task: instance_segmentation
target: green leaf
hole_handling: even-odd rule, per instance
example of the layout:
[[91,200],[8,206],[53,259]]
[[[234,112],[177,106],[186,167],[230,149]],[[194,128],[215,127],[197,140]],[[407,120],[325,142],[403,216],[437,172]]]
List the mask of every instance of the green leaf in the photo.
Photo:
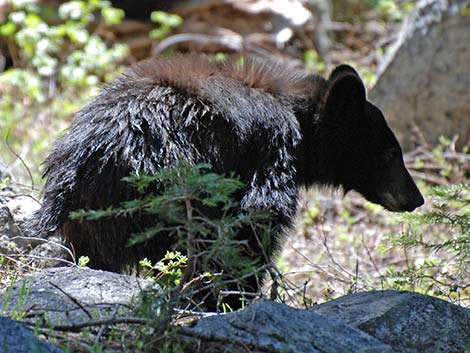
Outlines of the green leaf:
[[109,25],[115,25],[120,24],[125,16],[124,10],[110,7],[106,7],[102,9],[101,13],[106,24]]
[[0,26],[0,35],[3,36],[8,37],[13,35],[17,30],[17,26],[12,22],[8,22]]
[[152,22],[157,23],[162,25],[166,25],[170,27],[176,27],[181,25],[182,23],[182,18],[178,15],[174,14],[170,14],[162,11],[153,11],[151,14],[151,18]]
[[45,22],[36,14],[34,13],[28,13],[25,19],[25,26],[32,28],[35,28],[40,24]]

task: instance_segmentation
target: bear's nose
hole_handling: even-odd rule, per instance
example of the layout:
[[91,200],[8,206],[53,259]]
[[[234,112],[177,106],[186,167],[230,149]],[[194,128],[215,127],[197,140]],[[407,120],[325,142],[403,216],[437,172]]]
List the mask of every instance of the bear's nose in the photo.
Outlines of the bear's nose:
[[418,190],[418,193],[413,200],[411,200],[402,208],[406,211],[411,212],[413,211],[424,204],[424,198],[420,192]]

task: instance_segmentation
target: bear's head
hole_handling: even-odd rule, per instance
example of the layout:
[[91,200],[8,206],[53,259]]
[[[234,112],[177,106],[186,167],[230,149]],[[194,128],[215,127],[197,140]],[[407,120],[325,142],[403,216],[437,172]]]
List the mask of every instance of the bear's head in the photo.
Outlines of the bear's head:
[[351,67],[347,65],[340,65],[330,75],[325,99],[322,120],[326,136],[330,136],[336,152],[336,183],[342,185],[345,191],[354,190],[362,194],[367,200],[380,205],[391,211],[412,211],[423,204],[424,200],[416,185],[405,166],[401,148],[391,129],[389,128],[381,111],[366,99],[366,93],[364,85],[358,73]]

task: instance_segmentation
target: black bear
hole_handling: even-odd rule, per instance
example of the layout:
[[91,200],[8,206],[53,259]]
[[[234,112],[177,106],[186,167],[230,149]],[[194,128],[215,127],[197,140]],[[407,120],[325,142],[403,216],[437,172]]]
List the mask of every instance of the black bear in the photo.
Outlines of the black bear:
[[[217,173],[235,172],[246,185],[239,199],[242,208],[271,208],[278,226],[289,226],[295,214],[299,187],[318,184],[358,191],[368,200],[393,211],[411,211],[423,204],[423,198],[404,165],[400,146],[379,109],[367,100],[364,84],[355,70],[347,65],[338,66],[327,80],[317,75],[295,70],[284,64],[252,58],[242,62],[235,60],[216,62],[207,57],[190,55],[146,60],[138,64],[108,86],[77,114],[68,131],[55,144],[46,162],[43,202],[38,221],[41,233],[60,233],[78,256],[89,255],[91,267],[119,271],[144,257],[159,260],[172,244],[159,239],[140,246],[127,247],[128,238],[150,223],[148,219],[110,219],[80,223],[69,219],[69,212],[79,209],[101,209],[127,199],[132,192],[122,178],[132,173],[154,173],[161,168],[175,166],[180,160],[192,164],[209,163]],[[262,253],[262,249],[255,249],[250,256]],[[256,248],[259,244],[252,241],[249,246]],[[257,290],[258,283],[252,283],[252,289]],[[264,261],[270,261],[272,250]]]

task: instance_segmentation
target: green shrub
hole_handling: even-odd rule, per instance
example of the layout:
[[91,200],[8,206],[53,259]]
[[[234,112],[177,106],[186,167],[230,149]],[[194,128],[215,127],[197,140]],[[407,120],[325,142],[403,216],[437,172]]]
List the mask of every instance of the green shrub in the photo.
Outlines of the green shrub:
[[162,11],[155,11],[151,13],[151,20],[159,26],[150,32],[150,37],[161,40],[166,37],[171,33],[172,29],[177,27],[182,24],[182,18],[178,15],[174,14],[170,14]]
[[96,92],[99,84],[108,81],[121,71],[121,64],[128,53],[126,45],[106,43],[100,35],[101,24],[115,24],[120,22],[124,15],[122,11],[111,7],[109,1],[97,0],[77,0],[65,2],[56,10],[33,2],[8,0],[8,12],[5,22],[0,24],[0,32],[1,40],[7,43],[14,67],[0,74],[0,128],[2,132],[0,148],[0,154],[8,163],[13,164],[13,174],[25,183],[27,174],[18,161],[16,154],[24,160],[33,173],[35,179],[39,179],[38,166],[44,157],[44,153],[56,136],[56,132],[64,128],[66,120]]
[[[392,288],[404,290],[413,290],[436,296],[442,296],[459,302],[466,305],[470,304],[470,184],[452,184],[454,185],[438,186],[432,187],[429,192],[431,205],[430,209],[417,213],[408,214],[403,216],[403,221],[409,224],[409,228],[404,232],[390,236],[392,246],[398,246],[404,249],[405,253],[411,249],[417,247],[421,248],[422,253],[428,253],[428,258],[413,261],[409,259],[406,271],[396,271],[391,268],[386,276],[389,284]],[[439,256],[434,257],[434,253],[439,253]]]
[[[240,229],[244,227],[251,227],[266,250],[271,247],[270,214],[265,210],[247,210],[240,213],[240,205],[235,199],[235,195],[244,185],[233,176],[227,177],[213,173],[208,165],[202,164],[193,167],[182,163],[178,167],[162,169],[152,176],[144,175],[125,178],[142,196],[137,199],[123,202],[121,208],[110,208],[102,210],[83,210],[72,213],[72,217],[80,221],[85,219],[90,221],[106,217],[131,217],[135,214],[155,214],[156,224],[142,233],[134,234],[130,241],[129,246],[144,242],[152,238],[161,236],[175,238],[179,252],[171,252],[163,259],[155,264],[145,260],[141,262],[145,273],[152,275],[168,292],[176,288],[179,292],[178,300],[184,297],[190,300],[192,295],[199,291],[199,286],[209,287],[214,297],[221,296],[229,283],[239,284],[239,289],[244,287],[243,277],[253,273],[262,276],[259,260],[248,257],[245,252],[248,239],[236,239]],[[192,278],[179,279],[186,273],[196,273]]]
[[[237,239],[239,229],[249,226],[268,248],[271,240],[270,223],[271,217],[269,211],[253,210],[240,211],[240,206],[234,197],[244,184],[232,175],[228,177],[213,173],[207,164],[192,166],[181,163],[178,167],[162,169],[154,175],[131,176],[124,179],[137,189],[140,195],[137,199],[123,202],[120,207],[101,210],[81,210],[73,213],[72,218],[81,221],[90,221],[110,217],[131,217],[137,214],[153,214],[158,221],[153,227],[131,237],[129,247],[156,237],[174,237],[178,245],[176,251],[168,251],[164,258],[154,263],[146,259],[140,261],[145,276],[158,284],[154,289],[144,291],[136,315],[150,320],[151,324],[144,328],[139,327],[132,331],[133,338],[129,343],[138,342],[138,349],[145,352],[164,351],[184,351],[180,341],[173,337],[175,316],[182,309],[201,310],[199,300],[205,300],[198,294],[209,295],[220,300],[219,307],[225,311],[232,309],[223,303],[224,292],[228,287],[233,291],[234,285],[243,288],[245,276],[253,274],[263,275],[266,268],[260,266],[257,260],[248,257],[244,249],[248,239]],[[240,293],[241,297],[247,293]]]

